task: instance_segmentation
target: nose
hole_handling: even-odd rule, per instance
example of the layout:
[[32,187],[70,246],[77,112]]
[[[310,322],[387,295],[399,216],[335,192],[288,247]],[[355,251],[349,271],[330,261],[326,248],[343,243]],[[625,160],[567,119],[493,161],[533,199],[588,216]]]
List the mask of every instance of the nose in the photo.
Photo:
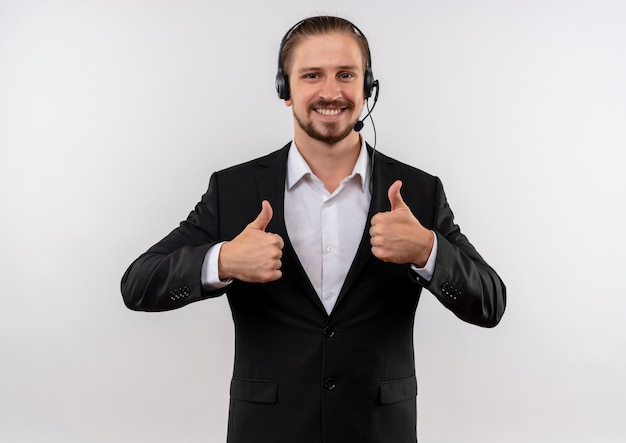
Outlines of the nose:
[[321,98],[328,101],[332,101],[341,98],[342,94],[340,84],[337,79],[332,76],[327,76],[323,82],[319,94]]

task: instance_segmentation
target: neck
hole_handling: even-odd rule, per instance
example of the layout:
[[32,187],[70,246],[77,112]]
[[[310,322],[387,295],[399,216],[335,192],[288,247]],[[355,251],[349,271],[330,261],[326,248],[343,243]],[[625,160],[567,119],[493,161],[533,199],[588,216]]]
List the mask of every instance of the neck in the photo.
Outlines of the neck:
[[337,143],[331,145],[311,138],[308,135],[296,132],[294,139],[296,146],[314,174],[323,182],[326,189],[332,193],[339,185],[342,180],[352,173],[360,152],[361,142],[359,134],[354,132],[344,139]]

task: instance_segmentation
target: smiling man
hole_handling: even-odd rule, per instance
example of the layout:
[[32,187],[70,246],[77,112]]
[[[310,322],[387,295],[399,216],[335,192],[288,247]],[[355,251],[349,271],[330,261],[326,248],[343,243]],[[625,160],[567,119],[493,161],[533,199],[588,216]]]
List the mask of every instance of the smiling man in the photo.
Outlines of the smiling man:
[[258,159],[213,173],[206,194],[183,223],[131,264],[122,279],[122,293],[126,305],[133,310],[158,311],[176,309],[196,301],[227,294],[235,326],[235,360],[230,391],[228,442],[301,443],[416,443],[416,384],[413,342],[414,316],[423,287],[461,320],[486,328],[498,325],[507,303],[504,283],[460,231],[448,206],[440,179],[377,152],[359,134],[364,103],[380,88],[374,77],[367,39],[355,25],[341,18],[324,16],[305,19],[290,29],[281,42],[276,83],[278,95],[294,112],[294,138],[283,148]]
[[311,35],[295,47],[289,61],[287,70],[292,73],[290,80],[291,95],[286,104],[293,107],[296,142],[303,142],[308,138],[319,141],[327,146],[332,146],[340,142],[358,144],[358,134],[352,130],[360,115],[364,99],[363,76],[366,61],[354,39],[350,35],[341,34]]

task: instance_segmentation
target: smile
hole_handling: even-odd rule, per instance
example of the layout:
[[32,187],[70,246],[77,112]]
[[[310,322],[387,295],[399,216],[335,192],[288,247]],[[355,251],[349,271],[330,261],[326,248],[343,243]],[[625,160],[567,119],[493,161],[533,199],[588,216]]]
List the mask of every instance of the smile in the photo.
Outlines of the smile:
[[332,109],[318,108],[314,111],[324,116],[335,116],[341,113],[343,109]]

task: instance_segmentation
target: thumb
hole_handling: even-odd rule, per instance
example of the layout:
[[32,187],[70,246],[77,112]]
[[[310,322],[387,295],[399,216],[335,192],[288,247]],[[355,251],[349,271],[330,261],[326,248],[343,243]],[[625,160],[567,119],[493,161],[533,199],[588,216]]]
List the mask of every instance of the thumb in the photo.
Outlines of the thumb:
[[262,230],[264,231],[272,218],[273,214],[272,208],[270,204],[267,200],[262,200],[262,207],[261,211],[255,220],[248,225],[255,229]]
[[407,206],[404,202],[400,193],[400,189],[402,186],[402,181],[397,180],[388,188],[388,196],[391,206],[391,211]]

